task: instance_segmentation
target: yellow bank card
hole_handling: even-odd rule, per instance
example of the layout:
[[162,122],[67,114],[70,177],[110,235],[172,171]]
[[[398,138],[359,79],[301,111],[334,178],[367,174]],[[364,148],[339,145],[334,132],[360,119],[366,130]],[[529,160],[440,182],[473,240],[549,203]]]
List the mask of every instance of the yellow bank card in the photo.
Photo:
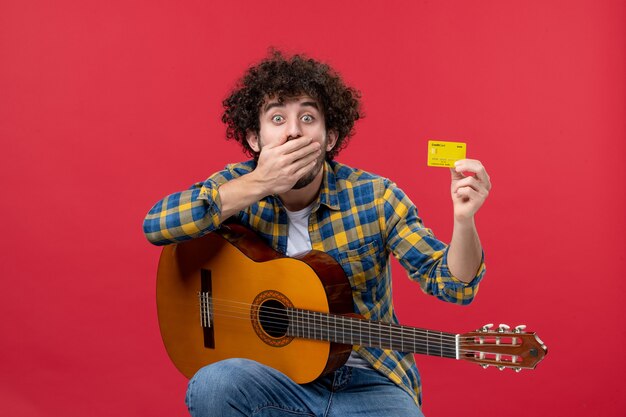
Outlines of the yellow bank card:
[[454,167],[454,162],[466,158],[466,143],[458,142],[435,141],[431,140],[428,143],[428,166],[441,167]]

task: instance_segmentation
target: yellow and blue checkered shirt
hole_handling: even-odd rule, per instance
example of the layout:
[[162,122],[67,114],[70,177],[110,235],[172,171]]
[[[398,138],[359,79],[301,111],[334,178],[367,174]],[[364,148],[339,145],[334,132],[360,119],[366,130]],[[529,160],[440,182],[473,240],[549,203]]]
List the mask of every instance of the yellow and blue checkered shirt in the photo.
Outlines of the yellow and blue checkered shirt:
[[[313,249],[326,252],[339,262],[345,271],[352,286],[355,312],[370,320],[391,323],[398,323],[392,304],[390,253],[394,255],[408,272],[410,278],[418,282],[424,292],[453,303],[466,304],[472,301],[486,269],[483,261],[473,281],[467,284],[453,277],[447,266],[447,246],[435,238],[430,230],[424,227],[416,208],[403,191],[387,179],[332,161],[325,163],[323,183],[309,219],[309,234]],[[203,182],[196,183],[188,190],[170,195],[154,205],[145,218],[144,231],[149,241],[157,245],[174,243],[202,236],[219,227],[221,204],[218,189],[220,185],[234,178],[250,173],[255,167],[254,161],[230,165]],[[287,251],[288,229],[288,216],[279,198],[269,196],[237,213],[237,221],[251,228],[272,247],[283,254]],[[376,369],[384,374],[410,394],[417,403],[421,405],[421,384],[413,354],[383,349],[356,346],[355,350]]]

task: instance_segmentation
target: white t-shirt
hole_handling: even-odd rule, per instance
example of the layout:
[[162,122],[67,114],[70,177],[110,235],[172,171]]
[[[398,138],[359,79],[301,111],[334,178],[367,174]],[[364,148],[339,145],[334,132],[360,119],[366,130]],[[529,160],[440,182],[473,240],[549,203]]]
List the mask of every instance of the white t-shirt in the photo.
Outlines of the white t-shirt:
[[[288,230],[287,256],[292,257],[310,251],[312,247],[308,230],[309,221],[309,217],[312,210],[312,204],[303,209],[296,211],[292,211],[286,210],[289,219]],[[364,359],[353,350],[346,364],[348,366],[363,368],[372,368],[369,362]]]
[[292,211],[286,210],[289,219],[288,230],[288,235],[287,256],[293,257],[302,253],[310,251],[312,247],[308,230],[309,218],[312,209],[312,205],[309,206],[297,211]]

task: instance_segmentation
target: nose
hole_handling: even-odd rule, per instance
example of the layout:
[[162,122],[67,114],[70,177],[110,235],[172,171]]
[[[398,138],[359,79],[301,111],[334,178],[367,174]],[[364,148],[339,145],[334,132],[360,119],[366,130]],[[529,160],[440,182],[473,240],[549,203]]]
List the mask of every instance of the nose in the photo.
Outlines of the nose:
[[286,132],[288,140],[290,139],[294,139],[302,136],[302,130],[300,124],[300,122],[298,118],[292,118],[286,125]]

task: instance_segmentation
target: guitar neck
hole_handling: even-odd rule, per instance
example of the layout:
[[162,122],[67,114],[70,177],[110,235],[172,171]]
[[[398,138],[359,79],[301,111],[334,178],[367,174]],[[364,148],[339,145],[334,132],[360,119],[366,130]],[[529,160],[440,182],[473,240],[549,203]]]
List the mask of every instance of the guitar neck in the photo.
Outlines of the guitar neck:
[[372,347],[450,358],[459,358],[459,335],[449,333],[393,324],[378,322],[373,322],[354,317],[323,313],[294,308],[288,308],[286,312],[289,319],[288,335],[293,337],[334,342],[336,343]]

